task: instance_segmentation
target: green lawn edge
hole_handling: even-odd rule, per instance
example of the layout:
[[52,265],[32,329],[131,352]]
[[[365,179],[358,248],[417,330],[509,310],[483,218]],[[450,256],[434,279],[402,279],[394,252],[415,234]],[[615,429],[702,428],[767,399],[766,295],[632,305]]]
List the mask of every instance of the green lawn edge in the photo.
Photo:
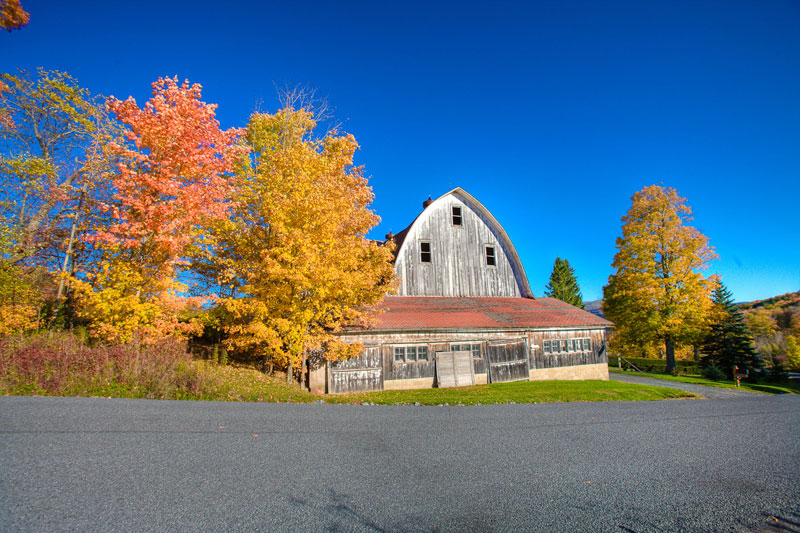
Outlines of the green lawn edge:
[[[676,376],[652,373],[644,373],[629,371],[621,371],[618,369],[609,368],[610,373],[633,375],[668,381],[701,385],[720,388],[725,388],[736,389],[737,387],[733,381],[727,380],[715,381],[700,377],[688,376]],[[757,392],[771,394],[800,394],[800,384],[789,383],[785,384],[758,384],[742,382],[739,389],[753,392]]]

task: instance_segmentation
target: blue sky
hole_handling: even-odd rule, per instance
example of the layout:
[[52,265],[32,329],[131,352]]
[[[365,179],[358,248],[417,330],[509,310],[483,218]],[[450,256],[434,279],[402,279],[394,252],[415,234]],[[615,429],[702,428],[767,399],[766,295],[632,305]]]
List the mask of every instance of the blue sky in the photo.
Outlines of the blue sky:
[[22,0],[32,20],[24,30],[0,34],[0,70],[44,68],[66,70],[95,93],[145,101],[155,78],[176,75],[203,84],[205,101],[219,104],[218,115],[224,127],[243,126],[253,109],[274,110],[277,106],[275,86],[304,84],[327,97],[345,131],[354,134],[362,147],[356,158],[365,166],[376,196],[374,207],[383,220],[370,236],[377,238],[405,227],[420,212],[422,200],[461,185],[490,209],[514,241],[536,296],[542,294],[556,256],[570,259],[587,300],[600,298],[610,270],[621,222],[634,192],[652,183],[675,187],[695,211],[694,225],[707,235],[720,256],[708,271],[720,274],[740,302],[800,289],[800,6],[796,0],[627,2],[563,1],[533,2],[211,2],[197,1],[75,2]]

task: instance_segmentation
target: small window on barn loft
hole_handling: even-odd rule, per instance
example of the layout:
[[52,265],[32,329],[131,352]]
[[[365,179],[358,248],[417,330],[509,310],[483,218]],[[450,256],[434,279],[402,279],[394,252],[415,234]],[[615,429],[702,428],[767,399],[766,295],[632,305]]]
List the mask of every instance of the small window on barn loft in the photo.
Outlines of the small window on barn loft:
[[486,262],[486,266],[496,266],[495,246],[485,246]]
[[455,226],[462,226],[462,208],[459,206],[452,206],[451,210],[452,214],[452,224]]
[[431,243],[423,241],[420,244],[420,261],[423,263],[431,263],[432,259],[431,248]]

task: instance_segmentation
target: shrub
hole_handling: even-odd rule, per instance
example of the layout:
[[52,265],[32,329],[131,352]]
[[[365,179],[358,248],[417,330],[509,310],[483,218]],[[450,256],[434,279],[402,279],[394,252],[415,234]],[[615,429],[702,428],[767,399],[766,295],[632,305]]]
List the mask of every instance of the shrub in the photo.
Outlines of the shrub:
[[90,347],[76,335],[68,333],[34,335],[29,337],[10,337],[0,340],[0,393],[13,394],[79,395],[115,396],[139,398],[172,399],[201,394],[214,386],[208,374],[201,372],[187,351],[185,342],[174,338],[162,339],[151,345],[126,344]]
[[716,381],[724,380],[726,377],[725,373],[719,368],[716,365],[712,364],[702,369],[702,375],[704,378]]

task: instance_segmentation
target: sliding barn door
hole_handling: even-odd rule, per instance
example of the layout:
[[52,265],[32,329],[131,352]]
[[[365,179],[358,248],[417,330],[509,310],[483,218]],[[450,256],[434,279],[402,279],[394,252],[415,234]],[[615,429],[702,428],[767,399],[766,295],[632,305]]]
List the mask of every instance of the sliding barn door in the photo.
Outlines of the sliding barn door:
[[489,368],[489,378],[491,383],[525,380],[529,380],[529,364],[527,344],[525,340],[518,341],[496,342],[487,344],[487,361]]
[[379,347],[366,347],[364,352],[359,356],[343,361],[331,363],[328,372],[329,380],[328,393],[336,393],[361,392],[383,390],[383,375],[381,361],[381,352]]

